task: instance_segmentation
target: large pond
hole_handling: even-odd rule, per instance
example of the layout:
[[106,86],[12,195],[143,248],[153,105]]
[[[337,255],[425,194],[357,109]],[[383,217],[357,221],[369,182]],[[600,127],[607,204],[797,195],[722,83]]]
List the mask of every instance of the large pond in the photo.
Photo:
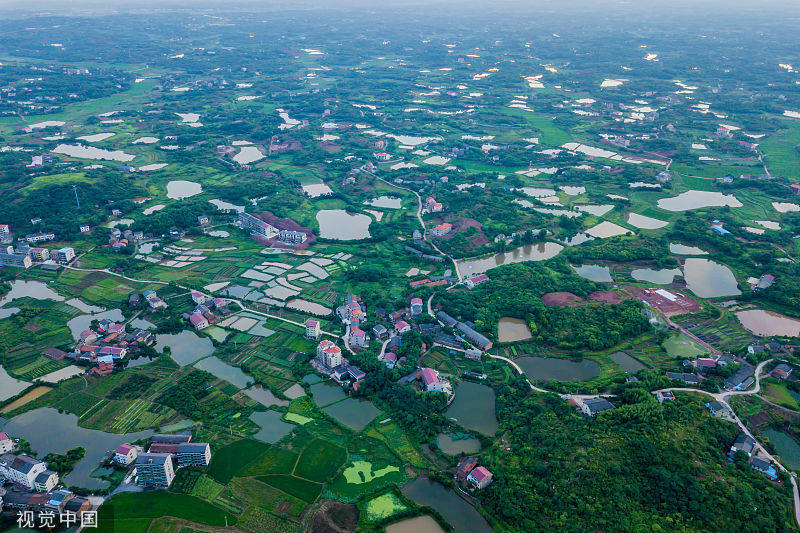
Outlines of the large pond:
[[347,398],[349,399],[334,403],[323,408],[326,413],[334,418],[341,423],[355,431],[360,431],[370,423],[381,411],[367,400]]
[[499,320],[498,327],[498,340],[501,342],[513,342],[531,339],[531,333],[525,321],[526,320],[508,317],[504,317]]
[[84,159],[105,160],[125,162],[131,162],[136,156],[124,152],[120,150],[111,151],[90,146],[78,145],[59,144],[52,152],[58,154],[63,154],[72,157]]
[[322,210],[317,213],[316,217],[319,224],[320,237],[345,241],[363,239],[370,237],[369,226],[372,220],[370,216],[359,213],[350,213],[341,209],[335,209],[333,210]]
[[230,210],[238,212],[242,212],[245,210],[245,206],[240,206],[223,200],[217,199],[213,199],[208,202],[212,204],[219,210],[225,211]]
[[791,469],[796,470],[800,470],[800,445],[789,435],[784,432],[773,429],[767,429],[762,432],[769,440],[777,454],[785,465]]
[[564,247],[559,244],[551,242],[544,242],[519,247],[511,251],[480,259],[462,260],[458,261],[459,271],[466,276],[483,273],[493,268],[506,264],[528,261],[542,261],[556,256]]
[[669,249],[671,253],[679,255],[707,255],[707,252],[698,247],[690,246],[678,243],[669,243]]
[[800,320],[766,310],[754,309],[736,312],[736,316],[746,329],[757,335],[764,336],[776,336],[796,337],[800,336]]
[[675,276],[683,275],[680,269],[664,269],[658,270],[647,268],[642,269],[634,269],[631,273],[631,275],[635,280],[658,284],[669,284],[673,282]]
[[734,275],[730,269],[726,266],[707,259],[697,258],[687,258],[684,265],[684,276],[687,286],[693,293],[702,298],[709,298],[731,296],[736,296],[741,294]]
[[615,352],[609,356],[624,372],[634,373],[648,367],[638,360],[624,352]]
[[251,146],[246,146],[241,148],[239,152],[233,158],[234,161],[242,165],[246,165],[260,160],[266,157],[257,147]]
[[444,453],[449,455],[470,454],[477,453],[480,449],[480,441],[473,437],[458,435],[454,436],[444,433],[440,433],[437,438],[437,445]]
[[211,373],[218,378],[225,380],[241,389],[246,387],[255,380],[246,374],[239,368],[226,363],[216,357],[207,357],[195,363],[194,367]]
[[585,264],[580,266],[572,266],[573,270],[580,276],[591,281],[610,283],[614,281],[610,273],[610,269],[606,266]]
[[67,485],[74,485],[93,490],[107,487],[109,483],[91,476],[92,471],[97,468],[106,453],[120,445],[150,436],[153,432],[148,430],[124,435],[82,428],[77,425],[78,419],[76,415],[68,413],[59,414],[58,410],[51,408],[40,408],[22,414],[8,421],[2,429],[13,437],[20,437],[30,441],[32,449],[41,457],[49,453],[63,454],[70,449],[80,446],[86,448],[86,454],[75,466],[72,472],[63,479]]
[[3,401],[15,396],[31,385],[31,383],[19,380],[10,376],[4,368],[0,364],[0,401]]
[[397,197],[381,196],[365,202],[365,204],[375,207],[381,208],[392,209],[398,209],[402,207],[402,199]]
[[271,411],[259,411],[253,412],[248,418],[261,428],[252,436],[257,439],[272,444],[276,443],[293,429],[295,425],[281,421],[282,413],[270,410]]
[[201,184],[184,180],[174,180],[167,183],[167,197],[171,199],[183,199],[202,193],[202,188]]
[[577,361],[566,359],[525,356],[514,360],[523,370],[530,379],[537,380],[578,381],[588,380],[599,375],[601,371],[600,365],[594,361],[587,359]]
[[171,356],[174,361],[182,366],[190,364],[213,353],[214,349],[212,342],[209,338],[199,336],[195,333],[189,330],[185,330],[177,334],[163,334],[157,335],[157,340],[155,346],[156,351],[163,352],[164,346],[169,346],[171,350]]
[[664,227],[669,224],[668,222],[634,213],[630,213],[627,222],[636,228],[645,229],[658,229]]
[[455,388],[455,400],[445,412],[446,416],[456,421],[459,425],[486,435],[494,435],[498,429],[498,424],[495,412],[495,393],[491,387],[467,381],[462,381]]
[[404,495],[420,505],[432,507],[441,514],[444,519],[459,533],[491,533],[492,529],[483,517],[479,514],[477,510],[460,497],[452,490],[426,478],[418,478],[403,486],[401,490]]
[[64,297],[60,295],[44,283],[39,281],[15,280],[11,282],[11,290],[0,299],[0,308],[19,298],[28,297],[39,300],[45,300],[50,299],[56,301],[65,301]]
[[743,205],[734,195],[728,195],[718,192],[690,190],[673,197],[660,199],[657,203],[659,208],[674,212],[679,211],[683,211],[708,207],[719,207],[723,206],[740,207]]

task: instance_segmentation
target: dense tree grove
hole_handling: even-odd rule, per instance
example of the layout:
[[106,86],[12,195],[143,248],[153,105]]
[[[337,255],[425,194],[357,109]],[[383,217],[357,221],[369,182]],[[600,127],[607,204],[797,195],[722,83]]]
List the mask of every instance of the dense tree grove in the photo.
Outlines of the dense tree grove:
[[541,300],[542,295],[550,292],[565,291],[584,297],[603,286],[578,276],[561,260],[554,260],[546,264],[529,262],[509,265],[493,270],[491,276],[492,280],[469,292],[451,292],[441,297],[440,302],[449,313],[473,321],[478,329],[489,336],[495,336],[498,319],[507,316],[525,319],[535,340],[565,348],[581,348],[600,349],[613,346],[623,339],[638,335],[648,330],[649,325],[641,310],[641,304],[635,301],[628,301],[615,305],[588,305],[580,307],[546,307]]
[[762,475],[751,470],[746,462],[729,462],[723,455],[738,434],[735,426],[708,415],[699,399],[686,397],[659,405],[643,387],[630,387],[617,399],[618,409],[601,413],[595,421],[577,414],[571,406],[556,396],[529,395],[527,384],[520,380],[498,389],[497,413],[511,451],[497,444],[483,460],[494,475],[495,481],[482,495],[484,506],[511,531],[752,531],[785,531],[792,521],[791,510],[784,504],[791,487],[773,485]]

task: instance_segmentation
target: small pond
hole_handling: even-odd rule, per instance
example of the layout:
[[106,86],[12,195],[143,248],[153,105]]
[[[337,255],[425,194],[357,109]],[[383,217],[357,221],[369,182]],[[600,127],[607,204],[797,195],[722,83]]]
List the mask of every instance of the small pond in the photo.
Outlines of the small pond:
[[657,284],[669,284],[673,282],[675,276],[681,276],[682,274],[681,269],[662,269],[658,270],[647,268],[635,269],[630,273],[634,280]]
[[480,449],[480,441],[476,438],[465,435],[458,435],[454,436],[444,433],[440,433],[437,438],[437,445],[444,453],[449,455],[470,454],[477,453]]
[[511,251],[494,255],[486,258],[463,260],[458,261],[460,272],[466,276],[483,273],[493,268],[506,264],[528,261],[542,261],[556,256],[564,247],[559,244],[551,242],[543,242],[541,243],[521,246]]
[[295,425],[281,421],[282,413],[270,410],[271,411],[257,411],[252,413],[248,418],[260,427],[259,431],[252,435],[255,439],[272,444],[276,443],[293,429]]
[[580,276],[591,281],[609,283],[614,281],[610,273],[609,267],[600,265],[595,265],[585,264],[580,266],[572,266],[573,270]]
[[385,195],[370,200],[364,203],[373,207],[389,209],[400,209],[402,206],[402,199],[397,197],[385,196]]
[[164,346],[169,346],[171,350],[171,358],[177,363],[182,366],[190,364],[213,353],[214,349],[212,342],[209,338],[199,336],[192,331],[185,330],[177,334],[158,334],[155,346],[156,351],[163,352]]
[[693,293],[702,298],[709,298],[731,296],[737,296],[742,293],[738,288],[736,279],[732,271],[726,266],[707,259],[697,258],[687,258],[684,265],[684,276],[687,286]]
[[381,411],[368,400],[348,398],[342,401],[331,404],[323,408],[326,413],[334,418],[341,423],[357,432],[365,428]]
[[499,320],[498,327],[498,340],[501,342],[513,342],[531,339],[531,333],[525,321],[526,320],[508,317],[504,317]]
[[243,372],[240,368],[228,364],[216,357],[212,356],[200,360],[195,363],[194,367],[211,373],[218,378],[225,380],[237,387],[241,389],[246,387],[255,380]]
[[535,380],[578,381],[588,380],[599,375],[601,371],[601,367],[597,362],[587,359],[578,360],[525,356],[514,360],[523,370],[530,379]]
[[746,329],[757,335],[764,336],[777,336],[796,337],[800,336],[800,320],[783,315],[770,311],[758,309],[738,311],[736,315],[739,320]]
[[719,192],[707,191],[690,190],[673,197],[660,199],[657,203],[658,207],[665,210],[674,212],[683,211],[708,207],[719,207],[723,206],[740,207],[743,205],[734,195],[727,195]]
[[199,183],[182,180],[174,180],[167,183],[167,197],[171,199],[183,199],[202,193],[202,187]]
[[258,384],[256,384],[245,390],[244,393],[249,397],[267,407],[274,405],[279,406],[288,406],[289,402],[276,397],[269,389],[265,388]]
[[480,432],[486,435],[494,435],[498,429],[498,424],[495,412],[495,394],[493,389],[488,386],[467,381],[462,381],[455,386],[455,398],[453,402],[445,412],[446,416],[465,428]]
[[369,226],[372,220],[370,216],[360,213],[350,213],[342,209],[334,209],[332,210],[322,210],[317,213],[316,217],[319,224],[320,237],[345,241],[363,239],[370,237]]
[[690,246],[678,243],[669,243],[669,249],[671,253],[679,255],[707,255],[707,252],[698,247]]
[[492,533],[492,529],[483,517],[479,514],[477,510],[456,494],[454,490],[448,488],[427,478],[418,478],[403,486],[401,490],[404,495],[422,506],[430,506],[440,513],[445,520],[459,533]]

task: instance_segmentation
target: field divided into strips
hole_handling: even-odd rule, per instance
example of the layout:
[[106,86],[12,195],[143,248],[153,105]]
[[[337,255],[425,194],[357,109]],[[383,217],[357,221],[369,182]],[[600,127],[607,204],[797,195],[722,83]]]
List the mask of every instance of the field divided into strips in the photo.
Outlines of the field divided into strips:
[[376,421],[366,430],[365,435],[382,441],[406,463],[422,468],[430,466],[417,451],[401,429],[392,421],[381,423],[381,421]]
[[673,321],[681,325],[702,340],[720,350],[734,352],[744,349],[748,345],[758,341],[758,339],[746,331],[735,318],[727,317],[717,320],[700,316],[685,316],[673,317]]

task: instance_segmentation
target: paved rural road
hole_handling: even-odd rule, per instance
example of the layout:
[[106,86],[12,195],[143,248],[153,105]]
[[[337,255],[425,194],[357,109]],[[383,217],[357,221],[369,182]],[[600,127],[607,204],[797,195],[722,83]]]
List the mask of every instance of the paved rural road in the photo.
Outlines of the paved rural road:
[[429,240],[427,227],[422,217],[422,212],[423,206],[421,196],[415,191],[409,188],[403,187],[390,182],[379,176],[373,173],[367,172],[368,174],[392,187],[410,192],[417,198],[418,203],[418,207],[416,215],[423,231],[423,239],[429,244],[442,256],[450,260],[453,264],[456,275],[460,281],[463,279],[459,270],[457,261],[440,250],[436,244]]

